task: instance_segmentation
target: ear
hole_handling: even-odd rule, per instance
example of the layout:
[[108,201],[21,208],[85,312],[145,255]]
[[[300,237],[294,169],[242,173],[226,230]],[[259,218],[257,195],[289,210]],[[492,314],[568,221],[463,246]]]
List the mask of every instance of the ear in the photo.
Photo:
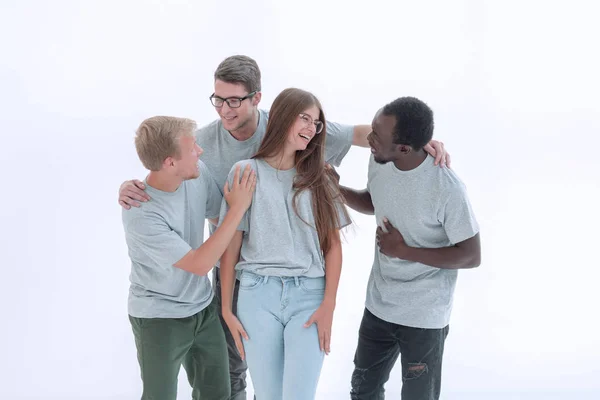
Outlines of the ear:
[[398,149],[401,154],[403,155],[407,155],[411,153],[412,152],[412,148],[411,147],[407,145],[401,145],[403,144],[399,145],[398,144]]
[[262,96],[262,92],[258,92],[253,96],[252,101],[253,106],[258,106],[259,102],[260,103]]
[[169,156],[163,161],[162,168],[165,169],[170,168],[170,167],[174,166],[174,161],[175,161],[173,157]]

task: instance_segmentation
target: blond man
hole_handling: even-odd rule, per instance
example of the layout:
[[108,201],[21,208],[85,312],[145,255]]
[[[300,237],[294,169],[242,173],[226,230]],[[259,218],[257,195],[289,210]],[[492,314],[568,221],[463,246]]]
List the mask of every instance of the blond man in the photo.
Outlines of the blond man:
[[[143,386],[142,400],[150,399],[175,400],[177,396],[177,377],[182,364],[186,370],[194,399],[229,399],[230,390],[227,346],[213,297],[212,287],[207,275],[224,252],[251,201],[256,181],[255,173],[246,168],[241,178],[239,168],[232,187],[224,186],[222,195],[206,167],[199,159],[203,150],[197,145],[194,135],[196,123],[188,119],[158,116],[143,121],[136,132],[135,145],[140,161],[149,171],[144,183],[153,198],[140,207],[121,213],[131,264],[128,312],[135,339]],[[231,207],[220,226],[205,243],[203,238],[205,218],[216,224],[223,196]]]

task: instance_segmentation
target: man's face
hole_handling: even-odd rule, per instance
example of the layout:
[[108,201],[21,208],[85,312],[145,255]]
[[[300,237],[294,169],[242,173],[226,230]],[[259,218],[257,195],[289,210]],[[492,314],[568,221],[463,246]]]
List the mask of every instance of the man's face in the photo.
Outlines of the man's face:
[[395,116],[383,115],[380,109],[372,122],[372,131],[368,136],[368,140],[374,159],[377,163],[384,164],[397,159],[401,154],[399,150],[400,145],[393,143],[393,133],[396,122]]
[[173,159],[176,167],[176,174],[184,180],[194,179],[199,177],[200,171],[199,173],[198,161],[200,156],[203,152],[202,148],[197,144],[193,135],[184,135],[179,138],[179,145],[180,151],[179,158]]
[[239,99],[243,98],[249,94],[243,84],[225,82],[220,80],[216,80],[214,96],[220,99],[228,99],[231,103],[236,102],[240,103],[240,107],[230,107],[227,101],[223,101],[222,107],[214,107],[221,119],[224,128],[230,132],[235,131],[245,126],[252,121],[253,116],[260,100],[261,94],[257,93],[251,97],[245,99],[240,102]]

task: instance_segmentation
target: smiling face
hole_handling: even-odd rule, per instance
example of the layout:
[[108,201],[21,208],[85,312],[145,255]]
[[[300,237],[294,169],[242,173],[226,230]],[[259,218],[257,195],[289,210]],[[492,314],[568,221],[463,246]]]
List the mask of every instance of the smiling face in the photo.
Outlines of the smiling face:
[[396,160],[401,154],[400,149],[401,146],[393,142],[394,135],[393,134],[396,123],[396,117],[392,115],[384,115],[380,109],[375,116],[372,123],[372,131],[368,136],[368,140],[375,162],[383,164]]
[[199,159],[204,150],[197,144],[194,136],[186,134],[178,138],[179,152],[178,157],[172,157],[172,165],[174,168],[175,175],[179,177],[183,180],[186,180],[198,178],[200,173],[198,163]]
[[251,123],[261,97],[261,93],[259,92],[250,97],[242,99],[249,94],[244,85],[240,83],[231,83],[220,80],[215,80],[215,87],[214,96],[219,99],[231,99],[233,102],[240,103],[240,107],[230,107],[227,101],[223,101],[221,106],[215,108],[225,129],[232,132],[240,129]]
[[286,143],[286,147],[291,151],[301,151],[306,149],[309,144],[322,128],[322,123],[319,119],[320,111],[316,105],[312,105],[298,115],[296,120],[288,132],[288,135]]

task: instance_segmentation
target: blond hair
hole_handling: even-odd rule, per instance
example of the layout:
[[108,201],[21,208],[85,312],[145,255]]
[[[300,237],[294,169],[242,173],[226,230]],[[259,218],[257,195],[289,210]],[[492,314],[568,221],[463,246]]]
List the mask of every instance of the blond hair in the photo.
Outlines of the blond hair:
[[196,129],[196,122],[190,119],[164,116],[157,116],[146,119],[142,122],[136,131],[135,144],[136,150],[141,161],[145,168],[151,171],[159,171],[162,167],[164,160],[168,157],[180,158],[179,138],[185,135],[192,135]]

